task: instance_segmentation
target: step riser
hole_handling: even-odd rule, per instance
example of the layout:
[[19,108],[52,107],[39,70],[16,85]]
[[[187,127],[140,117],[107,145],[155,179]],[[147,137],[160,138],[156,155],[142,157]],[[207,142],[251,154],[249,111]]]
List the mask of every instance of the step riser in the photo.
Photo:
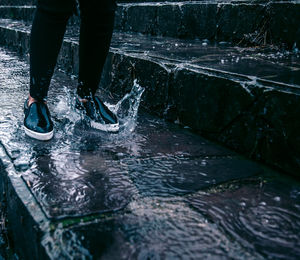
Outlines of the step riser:
[[[253,83],[250,79],[243,82],[238,79],[226,74],[220,75],[211,71],[179,69],[172,65],[163,66],[153,61],[125,54],[119,54],[117,50],[111,50],[105,66],[102,83],[105,89],[120,96],[132,88],[133,79],[137,78],[142,86],[146,88],[143,102],[143,106],[153,113],[163,116],[173,121],[177,119],[182,123],[189,126],[198,131],[203,135],[226,145],[249,156],[280,168],[292,174],[299,176],[300,165],[298,163],[300,151],[300,139],[297,131],[300,127],[300,98],[299,94],[280,91],[280,86],[276,85],[267,88]],[[29,33],[0,28],[0,44],[12,48],[22,54],[27,54],[29,45]],[[65,41],[62,48],[58,63],[61,68],[71,74],[78,75],[78,46],[76,42]]]
[[[80,243],[61,236],[63,230],[54,223],[51,223],[46,217],[40,206],[26,185],[23,179],[16,173],[12,163],[8,161],[0,144],[0,191],[3,195],[0,201],[5,203],[5,211],[8,222],[8,229],[11,249],[21,259],[39,260],[40,259],[46,260],[51,259],[70,259],[70,254],[73,254],[75,259],[90,259],[84,257],[82,253],[83,248]],[[67,252],[71,247],[73,249],[67,253]],[[79,255],[83,258],[78,258]]]
[[[20,177],[11,175],[8,174],[3,163],[0,158],[0,192],[5,195],[0,199],[6,202],[6,206],[5,210],[7,215],[7,219],[9,219],[8,225],[10,238],[13,242],[12,249],[16,252],[18,256],[22,256],[23,259],[49,259],[44,247],[38,241],[42,240],[43,233],[40,229],[39,224],[30,213],[27,207],[31,208],[32,211],[39,211],[37,203],[30,203],[30,195],[28,196],[29,191],[23,189],[26,188]],[[0,145],[0,153],[3,157],[2,148]],[[23,191],[23,196],[20,197],[18,193]]]
[[[148,4],[141,5],[125,4],[119,4],[116,14],[115,25],[115,30],[129,32],[134,32],[153,35],[168,36],[178,38],[191,38],[208,39],[212,41],[228,41],[245,44],[260,45],[267,43],[270,44],[285,44],[287,48],[292,48],[296,44],[299,48],[300,44],[300,4],[286,3],[254,4],[222,4],[218,3],[200,4],[187,3],[179,4],[164,4],[160,5]],[[34,13],[34,8],[24,8],[13,7],[9,8],[0,8],[0,17],[10,19],[14,19],[28,21],[32,21]],[[79,24],[79,19],[75,18],[70,19],[70,25]],[[293,17],[293,19],[287,19],[287,17]]]

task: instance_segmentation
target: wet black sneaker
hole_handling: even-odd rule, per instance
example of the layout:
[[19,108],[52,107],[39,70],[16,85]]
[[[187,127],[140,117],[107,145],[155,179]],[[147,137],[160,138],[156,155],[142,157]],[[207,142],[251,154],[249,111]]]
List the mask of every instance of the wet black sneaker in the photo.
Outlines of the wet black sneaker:
[[119,130],[119,122],[117,116],[111,111],[109,109],[99,98],[95,96],[86,102],[81,102],[77,99],[76,103],[76,108],[81,109],[79,110],[84,110],[86,115],[90,118],[91,126],[92,127],[99,130],[103,131],[112,132],[118,132]]
[[28,106],[28,98],[25,102],[24,107],[24,115],[25,113],[24,124],[25,134],[35,139],[46,141],[46,140],[50,140],[53,136],[53,123],[50,116],[50,113],[47,106],[44,102],[35,102]]

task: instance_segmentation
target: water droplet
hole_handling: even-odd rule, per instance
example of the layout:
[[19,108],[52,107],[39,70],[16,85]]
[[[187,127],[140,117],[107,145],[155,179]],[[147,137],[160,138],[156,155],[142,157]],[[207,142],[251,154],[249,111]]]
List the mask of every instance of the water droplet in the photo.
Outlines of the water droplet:
[[280,202],[281,198],[277,196],[275,197],[274,198],[274,199],[276,202]]
[[241,202],[240,205],[240,206],[245,207],[246,205],[246,203],[245,202]]
[[207,161],[206,160],[202,160],[201,163],[202,166],[206,166],[207,165]]

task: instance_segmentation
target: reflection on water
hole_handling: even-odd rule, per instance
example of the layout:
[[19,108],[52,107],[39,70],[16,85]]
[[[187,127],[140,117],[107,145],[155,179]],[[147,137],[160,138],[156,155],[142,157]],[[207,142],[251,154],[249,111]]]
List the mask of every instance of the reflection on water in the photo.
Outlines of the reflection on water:
[[[199,213],[188,207],[184,199],[179,197],[167,198],[157,198],[145,198],[132,202],[129,206],[131,213],[118,216],[112,219],[87,226],[79,226],[70,230],[77,233],[79,237],[85,237],[82,241],[83,246],[88,248],[96,259],[139,259],[143,260],[150,259],[259,259],[263,258],[255,251],[249,252],[242,247],[238,241],[232,241],[226,234],[219,230],[216,224],[210,222]],[[94,241],[94,245],[88,245],[89,241]]]
[[[177,126],[147,115],[136,117],[143,90],[135,81],[132,91],[115,105],[107,104],[120,116],[121,128],[120,134],[112,134],[98,131],[90,128],[83,115],[74,110],[74,89],[77,84],[58,73],[53,79],[48,102],[55,126],[55,136],[50,142],[41,142],[26,137],[22,129],[23,113],[22,104],[26,97],[28,89],[28,65],[1,51],[0,64],[0,139],[15,167],[42,206],[49,218],[59,218],[118,210],[126,207],[126,211],[119,211],[109,219],[97,220],[97,223],[72,227],[65,232],[78,233],[83,245],[97,257],[123,259],[152,259],[179,258],[198,259],[204,258],[223,259],[297,258],[300,253],[300,185],[296,182],[275,178],[267,182],[263,178],[253,177],[258,175],[263,176],[265,169],[258,165],[241,158],[231,151],[216,145]],[[203,191],[207,188],[234,180],[252,177],[253,183],[236,182],[236,187],[217,188]]]

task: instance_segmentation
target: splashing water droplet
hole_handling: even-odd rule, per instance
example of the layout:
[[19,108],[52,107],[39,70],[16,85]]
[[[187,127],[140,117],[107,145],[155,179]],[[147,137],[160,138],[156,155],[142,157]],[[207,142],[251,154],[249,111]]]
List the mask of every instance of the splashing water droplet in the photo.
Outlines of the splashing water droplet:
[[134,84],[130,92],[131,93],[126,94],[115,106],[112,106],[108,104],[106,104],[118,117],[120,121],[121,126],[121,130],[126,133],[131,132],[133,132],[136,126],[136,123],[138,110],[141,100],[142,95],[145,89],[138,84],[136,79],[135,81],[134,79]]

